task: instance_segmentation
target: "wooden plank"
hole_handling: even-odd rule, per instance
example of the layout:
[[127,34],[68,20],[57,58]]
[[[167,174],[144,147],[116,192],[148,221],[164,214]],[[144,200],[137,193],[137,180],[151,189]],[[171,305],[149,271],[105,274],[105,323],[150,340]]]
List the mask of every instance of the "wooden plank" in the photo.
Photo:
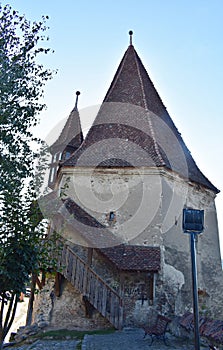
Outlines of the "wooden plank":
[[90,293],[90,282],[91,276],[91,272],[88,268],[87,275],[87,283],[86,290],[86,294],[88,297],[89,299]]
[[[94,304],[93,304],[96,309],[98,309],[98,304],[99,288],[99,283],[98,279],[95,279],[95,283],[93,284],[95,284],[94,293]],[[100,311],[99,309],[98,311]]]
[[79,284],[79,290],[82,294],[83,290],[83,281],[84,271],[84,267],[82,263],[80,263],[80,270],[79,275],[80,273]]
[[75,287],[77,289],[78,289],[79,283],[79,260],[77,260],[76,272]]
[[85,268],[83,272],[84,272],[83,281],[83,295],[86,295],[87,294],[87,290],[88,276],[88,269],[86,265],[85,264]]
[[72,273],[71,282],[74,287],[75,285],[76,274],[77,262],[77,258],[78,257],[74,256],[72,269]]
[[91,289],[90,296],[92,304],[93,305],[94,305],[95,291],[95,281],[94,276],[92,273],[91,282],[91,287],[90,287]]
[[[65,265],[66,267],[63,274],[80,292],[87,296],[90,303],[105,317],[115,326],[115,328],[121,329],[123,324],[123,310],[122,299],[119,294],[104,281],[95,271],[91,269],[87,263],[83,260],[68,247],[64,246],[61,257],[61,266]],[[121,278],[120,289],[119,291],[122,295],[124,287],[123,278]]]
[[102,308],[101,306],[102,290],[102,284],[100,280],[97,280],[98,288],[97,303],[97,308],[100,313]]
[[102,303],[101,312],[103,316],[106,316],[106,311],[107,295],[107,289],[105,285],[103,283],[102,292]]
[[116,328],[119,328],[119,299],[116,295],[114,298],[114,323]]
[[78,269],[79,267],[78,274],[78,289],[81,293],[81,286],[82,272],[82,265],[80,261],[78,261]]
[[111,293],[110,305],[111,309],[110,316],[110,321],[114,326],[115,324],[114,325],[115,318],[115,306],[114,299],[114,295],[115,294]]
[[61,254],[61,259],[64,260],[64,255],[65,257],[66,248],[64,244]]
[[97,298],[97,283],[96,279],[92,278],[92,285],[91,292],[92,304],[97,310],[97,305],[95,303],[95,298]]
[[69,251],[68,260],[68,268],[67,275],[67,279],[71,282],[72,273],[72,269],[73,257],[71,253]]
[[66,260],[66,277],[69,281],[69,252],[67,249]]
[[102,310],[102,304],[103,290],[103,285],[100,281],[99,290],[98,306],[100,309],[100,313]]
[[80,292],[80,286],[81,272],[81,264],[79,260],[78,261],[78,265],[77,280],[77,288]]
[[90,292],[89,299],[92,304],[93,305],[94,305],[94,301],[95,285],[95,280],[93,275],[91,272],[90,287]]
[[124,291],[125,283],[125,279],[124,275],[122,271],[120,271],[120,281],[119,294],[121,297],[122,299],[124,296]]
[[66,247],[64,246],[62,251],[61,258],[61,266],[63,273],[65,271],[66,265]]
[[[118,292],[108,285],[96,272],[89,267],[89,268],[94,276],[95,276],[95,278],[99,279],[102,283],[106,285],[108,289],[110,289],[113,293],[119,297],[119,296]],[[85,261],[75,254],[75,252],[71,250],[72,249],[68,247],[67,249],[72,253],[70,254],[76,255],[78,259],[79,262],[84,264],[85,266]]]
[[124,308],[123,306],[119,304],[119,321],[118,328],[120,331],[123,327],[123,322]]
[[65,261],[67,262],[65,262],[66,266],[66,270],[65,268],[66,277],[65,275],[66,279],[68,275],[69,261],[69,251],[70,250],[66,249]]
[[92,263],[93,252],[93,248],[88,248],[87,255],[87,262],[90,267]]

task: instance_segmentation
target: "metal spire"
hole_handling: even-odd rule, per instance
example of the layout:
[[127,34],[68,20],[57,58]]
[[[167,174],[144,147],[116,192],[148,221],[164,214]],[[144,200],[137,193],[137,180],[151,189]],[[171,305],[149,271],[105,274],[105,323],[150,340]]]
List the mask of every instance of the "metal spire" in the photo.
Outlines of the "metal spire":
[[76,91],[76,98],[75,107],[77,110],[78,100],[78,96],[80,95],[80,91]]
[[132,39],[133,31],[131,30],[129,31],[130,39],[130,46],[132,46]]

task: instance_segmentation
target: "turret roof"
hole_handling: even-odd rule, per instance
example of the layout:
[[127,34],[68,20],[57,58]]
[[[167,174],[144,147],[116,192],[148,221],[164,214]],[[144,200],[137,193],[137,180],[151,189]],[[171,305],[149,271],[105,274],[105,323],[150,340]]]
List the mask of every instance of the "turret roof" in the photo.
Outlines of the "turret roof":
[[50,151],[52,154],[58,152],[63,152],[64,150],[67,146],[71,146],[74,150],[77,150],[83,141],[83,136],[78,109],[77,107],[78,97],[80,94],[79,90],[76,93],[76,99],[75,106],[68,117],[66,122],[58,138],[50,147]]
[[188,180],[202,185],[212,190],[217,193],[218,189],[207,179],[199,169],[190,153],[167,111],[134,47],[131,42],[123,57],[97,116],[84,141],[78,150],[67,160],[63,164],[63,166],[124,167],[135,166],[133,167],[146,166],[164,167],[174,171]]

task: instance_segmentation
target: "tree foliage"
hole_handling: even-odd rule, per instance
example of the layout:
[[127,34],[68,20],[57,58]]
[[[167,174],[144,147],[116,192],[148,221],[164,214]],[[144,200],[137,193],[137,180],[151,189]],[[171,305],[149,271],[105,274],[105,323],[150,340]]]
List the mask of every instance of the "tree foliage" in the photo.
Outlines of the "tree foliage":
[[[45,68],[39,62],[39,55],[48,53],[50,49],[44,47],[47,38],[45,34],[47,29],[46,22],[48,18],[43,16],[40,22],[31,22],[7,5],[3,8],[0,4],[0,215],[0,301],[1,305],[0,314],[0,348],[13,320],[19,295],[25,288],[31,273],[38,272],[40,259],[44,255],[41,242],[44,232],[41,226],[36,226],[38,212],[33,204],[37,198],[36,190],[33,184],[35,160],[37,156],[37,151],[33,151],[33,145],[41,143],[33,136],[32,129],[38,122],[39,114],[45,107],[42,101],[44,85],[52,76],[52,72]],[[7,302],[10,313],[7,314],[3,323],[3,313]]]

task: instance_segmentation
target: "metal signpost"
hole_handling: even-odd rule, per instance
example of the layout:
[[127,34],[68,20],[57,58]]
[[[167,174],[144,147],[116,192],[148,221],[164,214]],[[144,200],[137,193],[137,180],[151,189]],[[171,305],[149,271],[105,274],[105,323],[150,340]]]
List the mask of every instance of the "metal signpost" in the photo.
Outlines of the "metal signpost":
[[192,278],[193,300],[194,326],[195,346],[195,350],[200,350],[200,346],[199,323],[198,299],[197,277],[196,254],[196,245],[197,235],[203,232],[204,228],[204,211],[195,209],[183,209],[183,229],[184,233],[189,233],[190,235],[191,252],[192,274]]

